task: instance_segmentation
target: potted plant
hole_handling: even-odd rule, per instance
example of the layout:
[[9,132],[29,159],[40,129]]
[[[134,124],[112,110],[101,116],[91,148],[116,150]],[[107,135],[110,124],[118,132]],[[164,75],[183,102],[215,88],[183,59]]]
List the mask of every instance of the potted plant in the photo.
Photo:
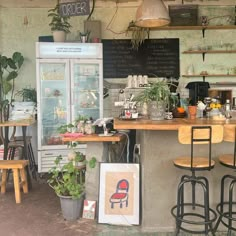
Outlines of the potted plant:
[[17,91],[15,95],[16,96],[20,96],[22,98],[22,102],[33,102],[35,105],[37,102],[37,93],[35,88],[22,88],[22,89]]
[[13,57],[7,57],[3,55],[0,55],[0,120],[1,122],[6,121],[9,119],[9,111],[10,107],[12,104],[14,92],[15,84],[15,79],[17,78],[19,70],[23,64],[24,60],[24,58],[20,52],[14,52],[12,56]]
[[70,17],[68,16],[61,16],[59,10],[60,12],[60,9],[59,0],[57,0],[57,4],[56,4],[55,8],[49,10],[48,13],[49,11],[48,17],[52,17],[51,21],[49,24],[50,27],[53,34],[54,42],[65,42],[67,32],[68,33],[70,33],[71,24],[69,22]]
[[131,41],[132,47],[134,50],[138,50],[139,48],[149,36],[149,32],[150,30],[146,28],[140,27],[135,26],[135,22],[133,21],[132,20],[129,24],[128,29],[127,27],[127,32],[131,32]]
[[[12,104],[13,105],[12,116],[17,116],[18,115],[22,116],[22,115],[26,118],[31,118],[34,114],[35,119],[37,119],[37,93],[35,88],[22,88],[15,93],[15,98],[16,98]],[[18,101],[16,97],[20,97],[20,101]]]
[[[49,173],[49,177],[47,181],[50,187],[52,187],[57,195],[59,196],[60,200],[61,208],[64,219],[69,220],[75,220],[79,218],[81,214],[85,192],[85,185],[84,180],[82,176],[85,168],[77,165],[81,158],[85,158],[83,154],[77,151],[77,155],[69,159],[68,158],[68,163],[64,164],[61,163],[62,157],[60,156],[56,158],[54,167],[50,169]],[[90,161],[86,163],[89,168],[94,168],[96,164],[96,159],[94,156]]]
[[170,83],[169,83],[165,80],[157,80],[156,82],[152,83],[152,85],[151,86],[146,88],[137,95],[134,99],[135,100],[142,105],[147,103],[149,112],[150,118],[150,119],[155,120],[163,120],[165,117],[166,107],[169,106],[170,98],[171,94],[169,86],[172,84]]

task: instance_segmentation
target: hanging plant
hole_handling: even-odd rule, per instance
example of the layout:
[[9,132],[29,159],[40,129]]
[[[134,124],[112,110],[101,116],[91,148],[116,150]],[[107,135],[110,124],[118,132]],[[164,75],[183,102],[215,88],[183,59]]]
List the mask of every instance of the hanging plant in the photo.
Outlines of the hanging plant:
[[132,20],[132,23],[131,21],[127,30],[129,32],[131,32],[131,41],[132,47],[134,50],[138,50],[139,47],[143,44],[145,39],[149,37],[149,28],[144,28],[135,26],[134,22]]

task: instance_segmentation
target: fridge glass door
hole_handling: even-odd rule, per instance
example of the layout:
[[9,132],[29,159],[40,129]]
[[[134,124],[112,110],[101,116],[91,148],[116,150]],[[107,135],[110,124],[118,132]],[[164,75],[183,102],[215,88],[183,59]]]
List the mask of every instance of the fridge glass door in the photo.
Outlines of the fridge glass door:
[[95,120],[101,117],[101,111],[102,107],[101,100],[101,60],[74,60],[72,64],[72,74],[73,72],[72,81],[72,86],[73,90],[72,97],[72,116],[74,120],[75,120],[81,116]]
[[49,60],[44,59],[39,61],[39,73],[40,83],[37,85],[40,87],[39,108],[39,115],[38,119],[40,124],[39,135],[41,139],[41,147],[44,147],[46,150],[50,146],[55,148],[55,145],[62,145],[62,141],[58,129],[61,126],[69,123],[70,119],[69,102],[70,99],[69,94],[69,74],[68,67],[69,69],[69,64],[68,60],[63,60],[59,59]]

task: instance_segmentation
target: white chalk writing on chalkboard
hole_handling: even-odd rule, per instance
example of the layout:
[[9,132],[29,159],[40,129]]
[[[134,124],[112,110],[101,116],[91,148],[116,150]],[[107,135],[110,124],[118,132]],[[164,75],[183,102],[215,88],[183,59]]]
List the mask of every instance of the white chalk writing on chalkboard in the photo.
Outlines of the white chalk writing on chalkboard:
[[103,44],[103,70],[104,78],[126,78],[130,74],[144,74],[152,77],[154,74],[160,77],[173,77],[178,78],[180,73],[179,63],[179,39],[174,38],[172,39],[153,39],[145,40],[145,43],[140,47],[138,51],[132,49],[130,40],[123,39],[115,40],[102,40]]
[[89,0],[80,0],[80,1],[64,3],[60,3],[60,15],[65,17],[66,16],[72,16],[89,15],[90,13],[90,9]]

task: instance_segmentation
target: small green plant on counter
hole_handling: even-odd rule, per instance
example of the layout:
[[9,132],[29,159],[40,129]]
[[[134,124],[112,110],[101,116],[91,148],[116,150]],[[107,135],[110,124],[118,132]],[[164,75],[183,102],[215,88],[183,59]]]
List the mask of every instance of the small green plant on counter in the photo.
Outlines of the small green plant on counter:
[[169,87],[172,84],[170,83],[169,83],[165,80],[159,80],[155,82],[150,85],[152,86],[146,88],[137,95],[134,99],[136,101],[142,103],[148,103],[154,101],[164,101],[168,104],[170,99],[171,93]]
[[[78,152],[77,151],[77,155],[66,164],[62,164],[61,162],[62,160],[62,156],[57,157],[55,161],[55,165],[54,167],[50,169],[49,173],[50,177],[49,176],[47,183],[48,181],[49,186],[53,188],[55,192],[58,196],[71,196],[73,200],[74,199],[78,199],[84,194],[85,190],[85,186],[83,180],[81,183],[80,177],[81,171],[85,171],[85,170],[78,168],[78,164],[84,156],[82,153]],[[85,163],[87,164],[89,168],[95,168],[96,164],[96,158],[92,156],[92,159]]]
[[64,134],[68,132],[72,132],[75,127],[76,127],[75,124],[69,123],[70,124],[61,125],[61,126],[57,128],[57,130],[60,134]]
[[74,131],[77,127],[79,122],[82,121],[86,122],[87,120],[91,120],[93,119],[89,118],[86,116],[79,115],[78,118],[77,117],[73,123],[71,123],[59,126],[57,129],[57,130],[60,134],[64,134],[68,132],[70,133],[74,132]]

